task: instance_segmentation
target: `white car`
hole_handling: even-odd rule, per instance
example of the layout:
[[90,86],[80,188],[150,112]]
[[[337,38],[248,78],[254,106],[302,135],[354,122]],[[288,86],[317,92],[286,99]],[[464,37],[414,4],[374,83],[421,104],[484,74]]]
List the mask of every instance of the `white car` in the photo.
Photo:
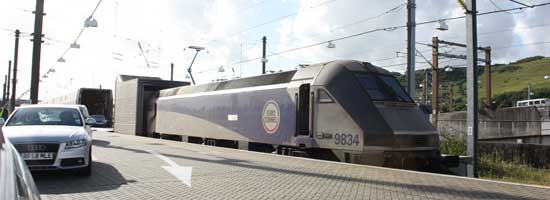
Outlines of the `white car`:
[[82,113],[77,105],[32,105],[18,108],[8,119],[2,128],[5,136],[19,152],[31,171],[42,170],[75,170],[80,174],[86,176],[91,175],[91,163],[92,141],[91,130],[89,124],[94,124],[95,120],[91,118],[85,119]]
[[[33,179],[26,165],[17,152],[15,148],[11,145],[9,141],[5,140],[1,130],[0,131],[0,199],[5,200],[18,200],[22,199],[33,200],[40,200],[40,196]],[[0,124],[3,123],[3,118],[0,118]]]

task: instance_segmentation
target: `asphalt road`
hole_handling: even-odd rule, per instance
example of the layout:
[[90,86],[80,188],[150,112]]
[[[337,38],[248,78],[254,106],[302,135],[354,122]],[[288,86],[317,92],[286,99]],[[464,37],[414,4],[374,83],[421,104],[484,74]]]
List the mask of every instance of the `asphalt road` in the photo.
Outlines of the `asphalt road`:
[[550,195],[550,188],[530,186],[414,172],[359,165],[331,162],[252,152],[125,135],[107,132],[94,132],[93,160],[93,173],[91,177],[80,177],[70,173],[59,172],[35,173],[34,178],[43,199],[201,199],[548,199]]

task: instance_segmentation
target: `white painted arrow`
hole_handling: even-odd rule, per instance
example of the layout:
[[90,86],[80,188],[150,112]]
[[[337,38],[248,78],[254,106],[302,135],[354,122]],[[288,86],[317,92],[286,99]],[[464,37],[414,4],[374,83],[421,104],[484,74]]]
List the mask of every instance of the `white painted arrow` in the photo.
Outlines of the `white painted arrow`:
[[169,172],[183,183],[191,187],[191,185],[192,167],[183,166],[179,166],[178,164],[166,157],[153,150],[145,150],[148,152],[154,155],[168,164],[170,166],[162,166],[162,168]]

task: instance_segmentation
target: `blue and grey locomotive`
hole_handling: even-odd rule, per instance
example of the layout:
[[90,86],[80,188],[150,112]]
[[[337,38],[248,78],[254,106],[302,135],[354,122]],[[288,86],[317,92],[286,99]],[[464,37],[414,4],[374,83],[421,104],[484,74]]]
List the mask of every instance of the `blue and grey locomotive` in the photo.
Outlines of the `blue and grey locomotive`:
[[365,62],[346,60],[341,60],[307,66],[297,70],[213,83],[162,90],[157,101],[156,132],[160,134],[181,135],[188,141],[223,146],[284,154],[292,154],[347,162],[391,167],[421,169],[439,159],[439,137],[435,129],[393,76],[388,71]]

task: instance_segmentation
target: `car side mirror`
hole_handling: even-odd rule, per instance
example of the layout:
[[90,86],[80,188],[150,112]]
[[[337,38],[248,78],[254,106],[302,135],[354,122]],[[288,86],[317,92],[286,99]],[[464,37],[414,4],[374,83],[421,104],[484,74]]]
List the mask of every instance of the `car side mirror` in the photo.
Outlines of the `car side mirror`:
[[4,124],[5,123],[5,119],[4,118],[0,118],[0,126]]
[[96,120],[93,118],[87,118],[86,120],[86,124],[89,125],[91,125],[96,124]]

